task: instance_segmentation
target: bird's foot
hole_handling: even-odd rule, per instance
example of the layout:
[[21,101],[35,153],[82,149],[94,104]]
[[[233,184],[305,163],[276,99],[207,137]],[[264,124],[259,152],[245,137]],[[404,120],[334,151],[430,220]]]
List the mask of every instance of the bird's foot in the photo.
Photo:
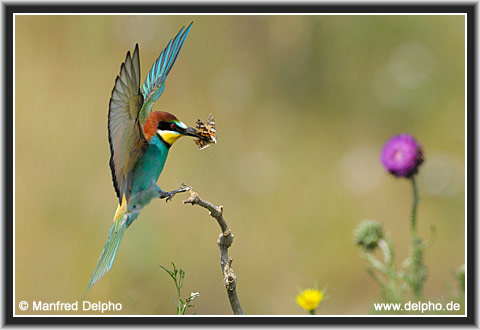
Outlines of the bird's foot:
[[166,198],[166,202],[171,201],[174,196],[178,193],[185,192],[191,190],[192,188],[184,183],[182,183],[180,187],[176,190],[171,191],[167,192],[164,192],[160,198]]

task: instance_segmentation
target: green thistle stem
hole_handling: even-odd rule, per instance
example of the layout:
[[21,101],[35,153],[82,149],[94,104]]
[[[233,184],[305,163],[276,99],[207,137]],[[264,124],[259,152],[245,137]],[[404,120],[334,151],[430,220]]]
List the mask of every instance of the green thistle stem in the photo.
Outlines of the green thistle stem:
[[412,238],[416,239],[417,232],[416,225],[417,225],[416,221],[416,217],[418,202],[419,202],[418,191],[415,175],[413,176],[412,176],[413,196],[413,204],[411,216],[411,224]]
[[421,245],[421,241],[417,235],[417,223],[416,219],[417,213],[417,208],[419,200],[417,184],[415,176],[412,176],[413,196],[413,203],[411,217],[411,237],[412,235],[411,247],[412,276],[410,280],[413,292],[416,298],[420,299],[422,294],[422,288],[427,276],[426,272],[426,268],[423,264],[423,249]]
[[315,310],[311,310],[308,312],[312,315],[315,315]]

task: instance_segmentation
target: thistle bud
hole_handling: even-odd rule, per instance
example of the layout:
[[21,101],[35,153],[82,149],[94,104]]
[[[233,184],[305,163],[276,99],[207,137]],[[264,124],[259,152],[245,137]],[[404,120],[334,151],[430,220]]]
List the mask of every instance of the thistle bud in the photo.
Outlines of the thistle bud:
[[354,236],[355,244],[360,246],[367,251],[371,251],[375,250],[378,246],[379,240],[383,238],[383,232],[381,224],[377,221],[373,220],[365,220],[360,223],[355,231]]

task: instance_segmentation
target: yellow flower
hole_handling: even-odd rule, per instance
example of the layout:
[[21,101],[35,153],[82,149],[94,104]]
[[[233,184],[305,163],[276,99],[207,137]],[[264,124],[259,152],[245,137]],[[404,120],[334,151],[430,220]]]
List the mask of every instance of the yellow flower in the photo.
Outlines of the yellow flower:
[[299,294],[297,295],[296,300],[297,304],[306,310],[310,311],[311,312],[315,310],[322,299],[324,294],[320,291],[316,289],[306,289]]

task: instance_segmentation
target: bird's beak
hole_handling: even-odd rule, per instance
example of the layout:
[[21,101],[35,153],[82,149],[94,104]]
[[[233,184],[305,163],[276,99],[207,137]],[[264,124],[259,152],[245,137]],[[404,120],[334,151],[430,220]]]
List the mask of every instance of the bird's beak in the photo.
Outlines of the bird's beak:
[[189,127],[184,131],[183,135],[196,137],[206,141],[209,139],[201,135],[197,134],[197,133],[195,129],[191,127]]

